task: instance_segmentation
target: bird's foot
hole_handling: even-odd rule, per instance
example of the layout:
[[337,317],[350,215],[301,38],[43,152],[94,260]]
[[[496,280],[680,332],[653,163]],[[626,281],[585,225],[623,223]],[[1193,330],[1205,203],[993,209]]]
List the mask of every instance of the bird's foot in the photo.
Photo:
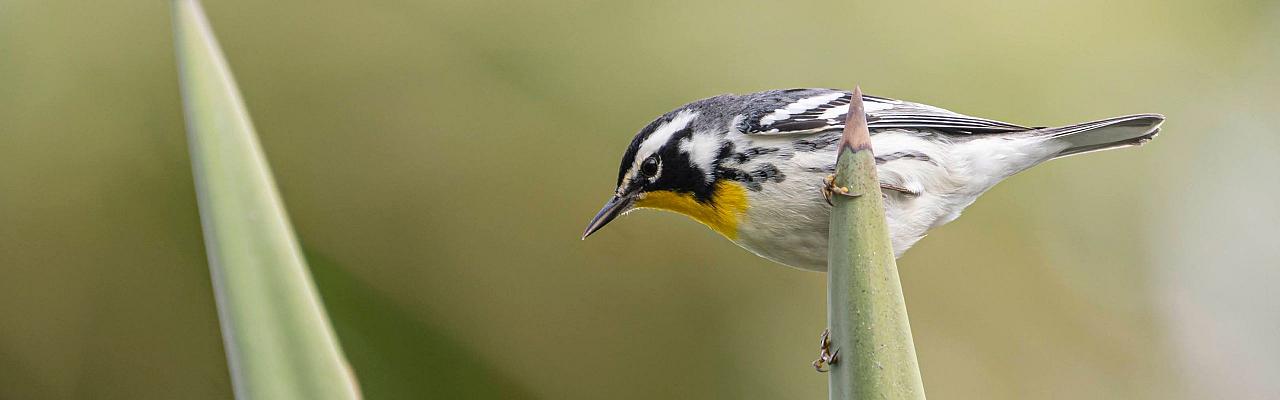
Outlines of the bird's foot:
[[854,197],[858,196],[849,193],[849,189],[845,187],[836,186],[835,181],[835,175],[831,174],[824,178],[822,188],[821,186],[821,191],[825,200],[829,205],[833,205],[831,199],[834,194],[839,194],[843,196]]
[[[822,187],[819,189],[828,205],[833,205],[831,199],[834,194],[838,194],[849,197],[858,197],[858,194],[851,194],[847,187],[840,187],[835,185],[835,175],[833,174],[824,178]],[[879,185],[882,190],[886,190],[898,192],[904,195],[911,196],[917,196],[921,194],[903,187],[882,182]]]
[[830,333],[829,329],[824,329],[820,341],[820,351],[819,358],[815,360],[812,364],[817,372],[829,372],[829,366],[834,365],[838,362],[839,349],[832,351],[831,348]]

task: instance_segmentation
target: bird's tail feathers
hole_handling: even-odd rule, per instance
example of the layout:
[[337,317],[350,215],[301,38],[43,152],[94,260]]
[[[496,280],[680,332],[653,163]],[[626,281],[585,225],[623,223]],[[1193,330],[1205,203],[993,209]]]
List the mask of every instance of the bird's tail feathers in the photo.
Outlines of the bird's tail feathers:
[[1037,136],[1061,140],[1069,143],[1069,147],[1053,156],[1054,159],[1079,154],[1140,145],[1154,138],[1165,118],[1158,114],[1137,114],[1094,121],[1062,127],[1039,129]]

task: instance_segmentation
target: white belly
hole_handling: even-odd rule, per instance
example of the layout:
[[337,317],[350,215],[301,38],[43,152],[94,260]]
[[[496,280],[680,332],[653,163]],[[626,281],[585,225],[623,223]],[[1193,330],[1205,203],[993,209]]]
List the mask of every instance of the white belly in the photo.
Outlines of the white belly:
[[[910,190],[914,195],[885,190],[886,217],[896,257],[900,256],[926,234],[928,230],[953,220],[980,195],[1004,178],[1044,161],[1064,148],[1066,144],[1036,139],[980,138],[958,143],[943,143],[917,132],[881,132],[871,137],[876,155],[914,154],[919,156],[887,160],[877,167],[880,182]],[[789,158],[761,161],[774,163],[786,176],[785,181],[764,185],[761,190],[748,193],[749,208],[739,227],[737,244],[762,257],[790,266],[806,270],[823,271],[827,269],[827,249],[830,209],[819,191],[824,179],[829,173],[821,169],[834,164],[836,146],[827,149],[795,154]],[[766,140],[777,140],[783,146],[785,138],[768,138],[755,141],[755,145],[767,145]]]

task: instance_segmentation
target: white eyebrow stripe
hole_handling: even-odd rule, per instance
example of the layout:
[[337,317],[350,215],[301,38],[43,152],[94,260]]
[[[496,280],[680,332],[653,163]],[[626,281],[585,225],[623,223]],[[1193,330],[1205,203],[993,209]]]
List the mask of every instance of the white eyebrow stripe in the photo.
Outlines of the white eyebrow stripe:
[[654,130],[649,137],[644,140],[637,151],[636,163],[640,162],[660,149],[668,142],[675,133],[686,128],[698,114],[694,112],[686,109],[677,113],[670,121]]
[[845,95],[844,93],[838,91],[822,95],[814,96],[798,100],[782,108],[776,110],[760,119],[759,125],[764,126],[770,125],[774,122],[787,119],[790,115],[804,112],[834,101]]
[[617,190],[622,191],[634,177],[637,170],[641,162],[662,148],[671,138],[676,133],[686,128],[695,119],[698,114],[688,109],[678,111],[671,120],[655,129],[641,144],[638,149],[632,165],[624,176],[622,183]]

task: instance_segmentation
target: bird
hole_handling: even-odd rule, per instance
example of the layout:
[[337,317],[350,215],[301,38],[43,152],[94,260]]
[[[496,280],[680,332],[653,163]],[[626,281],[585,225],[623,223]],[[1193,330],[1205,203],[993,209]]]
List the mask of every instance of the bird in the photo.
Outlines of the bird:
[[[765,259],[802,270],[826,271],[831,205],[821,189],[835,171],[840,139],[852,94],[847,91],[817,88],[799,88],[714,96],[688,103],[653,120],[636,134],[622,156],[613,193],[583,231],[584,240],[620,216],[636,209],[659,209],[687,215],[741,247]],[[1075,155],[1141,145],[1156,137],[1165,118],[1159,114],[1134,114],[1057,127],[1032,127],[970,116],[929,105],[862,94],[894,257],[900,257],[932,229],[954,220],[982,194],[1010,176],[1047,161]]]

